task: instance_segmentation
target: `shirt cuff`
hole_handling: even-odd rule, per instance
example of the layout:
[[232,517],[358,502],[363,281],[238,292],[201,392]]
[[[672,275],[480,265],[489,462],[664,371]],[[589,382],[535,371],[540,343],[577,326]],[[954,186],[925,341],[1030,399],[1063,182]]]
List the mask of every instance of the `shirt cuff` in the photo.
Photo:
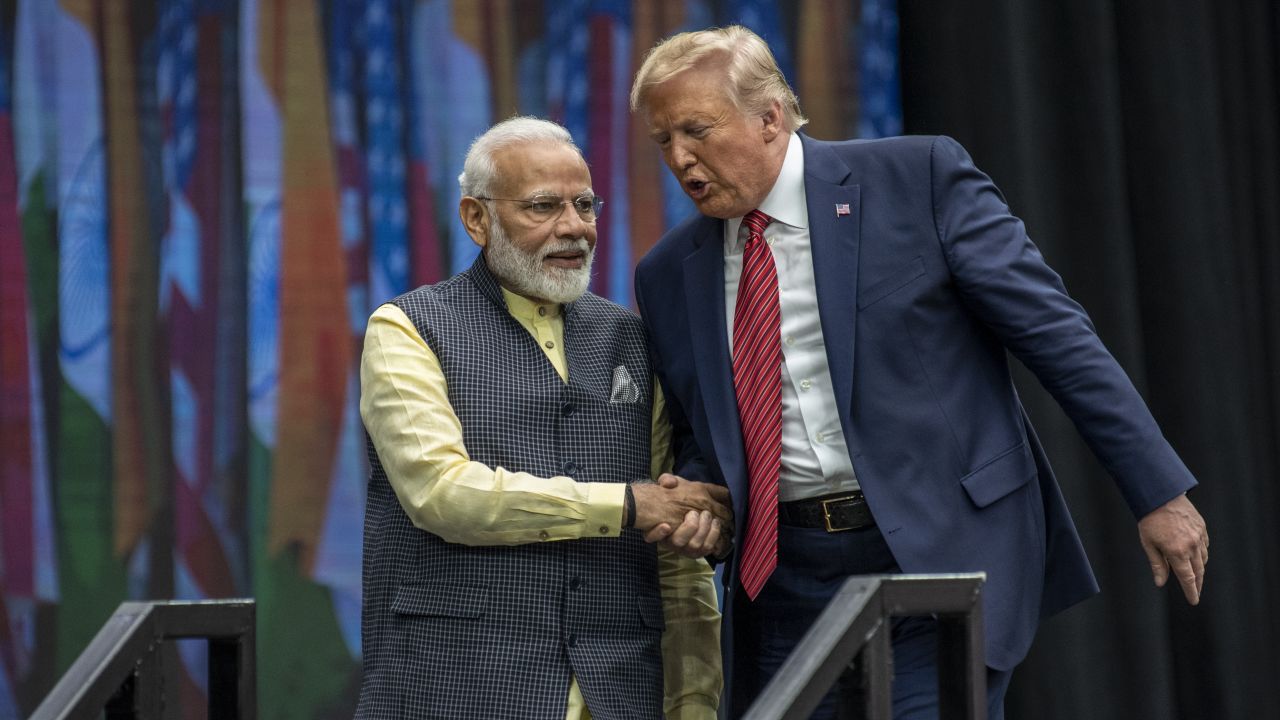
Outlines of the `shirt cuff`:
[[586,529],[582,537],[618,537],[621,533],[621,527],[625,501],[625,483],[589,483],[585,517]]
[[705,696],[695,696],[696,700],[687,698],[677,705],[667,708],[665,715],[667,720],[717,720],[717,711],[713,699]]

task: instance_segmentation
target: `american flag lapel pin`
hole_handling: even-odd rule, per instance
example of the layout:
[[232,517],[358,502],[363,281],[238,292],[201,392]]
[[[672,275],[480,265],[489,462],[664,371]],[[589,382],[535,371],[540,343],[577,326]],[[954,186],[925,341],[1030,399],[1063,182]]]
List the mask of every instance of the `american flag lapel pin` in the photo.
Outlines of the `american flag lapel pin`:
[[850,214],[850,205],[846,203],[835,204],[836,217],[847,216]]

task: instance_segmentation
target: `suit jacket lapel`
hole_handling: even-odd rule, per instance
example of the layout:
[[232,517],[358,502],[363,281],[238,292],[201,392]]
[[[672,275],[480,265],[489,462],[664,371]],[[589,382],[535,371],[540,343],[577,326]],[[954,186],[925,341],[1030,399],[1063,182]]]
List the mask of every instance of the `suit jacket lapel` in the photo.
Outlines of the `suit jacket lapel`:
[[860,187],[849,183],[851,173],[847,165],[828,147],[802,135],[805,158],[805,183],[810,234],[821,326],[840,417],[848,439],[852,395],[860,228]]
[[683,266],[685,301],[692,341],[696,345],[692,350],[702,399],[705,406],[714,446],[705,450],[714,452],[734,499],[735,510],[740,518],[745,511],[746,492],[743,467],[743,447],[736,399],[733,388],[725,312],[722,222],[711,218],[702,218],[698,226],[694,252],[685,258]]

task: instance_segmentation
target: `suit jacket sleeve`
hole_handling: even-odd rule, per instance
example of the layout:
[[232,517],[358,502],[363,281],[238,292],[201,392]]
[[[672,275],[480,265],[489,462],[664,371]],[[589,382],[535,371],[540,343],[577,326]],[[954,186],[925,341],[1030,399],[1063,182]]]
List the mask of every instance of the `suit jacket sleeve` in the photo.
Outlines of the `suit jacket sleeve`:
[[1116,481],[1135,517],[1141,517],[1197,483],[1163,436],[1146,405],[1120,366],[1098,339],[1093,324],[1081,306],[1068,296],[1060,278],[1045,262],[991,180],[977,168],[963,148],[951,138],[938,137],[931,148],[932,207],[938,240],[962,301],[1037,378],[1054,397]]
[[[686,479],[707,482],[718,482],[717,478],[712,476],[707,472],[705,462],[695,440],[686,415],[678,399],[665,385],[662,359],[655,343],[651,341],[648,344],[651,365],[661,387],[665,403],[665,410],[670,426],[670,450],[673,462],[671,472]],[[646,332],[652,333],[652,328],[649,322],[650,315],[646,312],[643,294],[640,290],[641,283],[636,282],[636,299],[640,314],[645,323]]]

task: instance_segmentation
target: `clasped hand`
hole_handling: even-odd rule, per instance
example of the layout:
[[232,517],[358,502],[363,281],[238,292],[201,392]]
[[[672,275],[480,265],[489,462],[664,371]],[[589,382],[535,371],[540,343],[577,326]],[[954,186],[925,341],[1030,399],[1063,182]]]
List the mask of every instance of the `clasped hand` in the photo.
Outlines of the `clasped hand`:
[[632,485],[636,506],[635,527],[645,532],[646,542],[660,542],[670,549],[688,557],[723,556],[730,548],[734,530],[729,491],[725,487],[715,484],[692,481],[670,474],[662,474],[656,483]]

